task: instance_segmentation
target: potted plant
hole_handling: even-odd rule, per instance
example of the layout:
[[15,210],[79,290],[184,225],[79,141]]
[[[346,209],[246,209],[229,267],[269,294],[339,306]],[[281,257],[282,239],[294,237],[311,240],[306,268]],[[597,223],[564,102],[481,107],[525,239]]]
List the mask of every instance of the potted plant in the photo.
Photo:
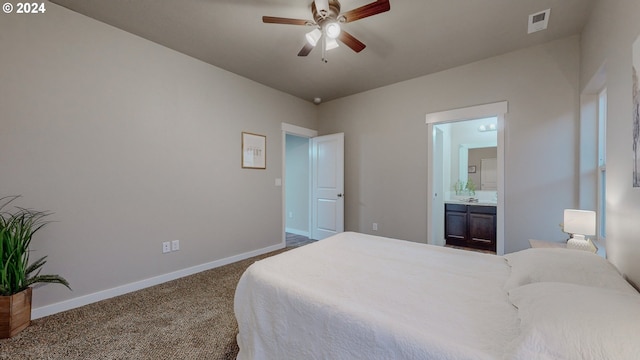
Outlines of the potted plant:
[[39,283],[59,283],[70,289],[69,284],[65,279],[58,275],[41,275],[40,271],[46,262],[46,255],[29,264],[30,246],[33,235],[49,222],[43,220],[51,213],[44,211],[39,211],[18,207],[13,212],[4,209],[19,196],[0,197],[0,338],[6,338],[14,336],[30,324],[31,316],[31,305],[32,285]]
[[465,188],[467,191],[469,195],[474,196],[476,193],[476,186],[472,179],[470,178],[469,178],[465,186]]

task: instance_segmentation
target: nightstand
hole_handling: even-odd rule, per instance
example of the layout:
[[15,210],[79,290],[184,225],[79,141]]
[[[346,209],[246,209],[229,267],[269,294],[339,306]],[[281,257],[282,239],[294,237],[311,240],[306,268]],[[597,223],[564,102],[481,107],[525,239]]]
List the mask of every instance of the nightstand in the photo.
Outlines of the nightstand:
[[[564,242],[557,242],[541,240],[530,239],[529,241],[531,248],[562,248],[567,249],[567,244]],[[603,244],[592,240],[591,243],[597,248],[593,252],[603,258],[607,259],[605,248]],[[580,249],[575,249],[570,248],[568,249],[573,250],[584,251]]]
[[567,248],[567,244],[563,242],[556,242],[541,240],[530,239],[529,241],[531,248]]

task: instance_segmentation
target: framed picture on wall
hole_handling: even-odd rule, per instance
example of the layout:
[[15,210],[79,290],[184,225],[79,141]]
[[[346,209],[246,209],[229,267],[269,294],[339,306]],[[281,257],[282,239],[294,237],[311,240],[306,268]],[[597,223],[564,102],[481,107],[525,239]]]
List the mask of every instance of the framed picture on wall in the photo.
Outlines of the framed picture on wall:
[[246,132],[242,132],[242,168],[253,169],[266,169],[266,136]]
[[468,168],[468,173],[476,173],[476,166],[474,165],[470,166]]

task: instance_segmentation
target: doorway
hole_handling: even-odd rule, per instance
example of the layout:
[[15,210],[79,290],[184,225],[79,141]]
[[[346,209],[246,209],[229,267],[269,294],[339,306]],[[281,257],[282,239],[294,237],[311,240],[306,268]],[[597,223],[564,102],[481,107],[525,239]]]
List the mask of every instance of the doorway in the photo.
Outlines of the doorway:
[[[484,201],[496,203],[496,253],[500,255],[504,254],[504,136],[505,120],[508,106],[507,101],[428,114],[426,122],[428,127],[427,143],[428,147],[428,173],[427,190],[429,195],[427,199],[427,243],[441,246],[445,244],[444,235],[444,203],[450,200],[456,189],[462,186],[463,194],[472,194],[468,187],[470,180],[474,179],[481,165],[469,164],[469,149],[495,147],[495,174],[489,177],[496,182],[487,185],[486,191],[482,191],[482,184],[473,184],[474,191],[480,191]],[[461,130],[466,127],[474,131],[463,130],[465,135],[452,135],[459,125]],[[468,200],[479,201],[479,196],[467,196]],[[491,128],[489,118],[495,119]],[[477,136],[480,132],[485,136]],[[448,157],[452,161],[445,161]]]
[[284,205],[285,209],[285,233],[290,234],[297,235],[309,238],[310,234],[309,228],[310,222],[310,179],[309,174],[310,164],[309,145],[311,139],[291,134],[286,134],[285,143],[285,157],[286,161],[284,183],[285,201]]
[[282,195],[283,212],[282,239],[286,246],[287,233],[305,237],[315,240],[319,240],[344,231],[344,134],[340,133],[321,136],[317,136],[317,131],[283,123],[282,128],[283,184]]
[[312,138],[317,136],[317,131],[289,124],[281,123],[282,135],[282,158],[283,167],[282,210],[282,243],[287,245],[287,233],[290,239],[295,236],[296,241],[302,237],[311,238],[311,204],[311,181],[310,177],[311,171],[311,161],[310,142]]

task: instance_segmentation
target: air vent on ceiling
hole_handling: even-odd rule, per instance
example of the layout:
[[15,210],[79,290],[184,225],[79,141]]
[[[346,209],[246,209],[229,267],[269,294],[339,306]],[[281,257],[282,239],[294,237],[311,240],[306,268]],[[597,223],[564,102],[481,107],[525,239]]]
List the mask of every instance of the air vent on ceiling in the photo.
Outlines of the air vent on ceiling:
[[531,34],[531,33],[543,30],[547,28],[550,14],[550,9],[529,15],[528,28],[528,33]]

